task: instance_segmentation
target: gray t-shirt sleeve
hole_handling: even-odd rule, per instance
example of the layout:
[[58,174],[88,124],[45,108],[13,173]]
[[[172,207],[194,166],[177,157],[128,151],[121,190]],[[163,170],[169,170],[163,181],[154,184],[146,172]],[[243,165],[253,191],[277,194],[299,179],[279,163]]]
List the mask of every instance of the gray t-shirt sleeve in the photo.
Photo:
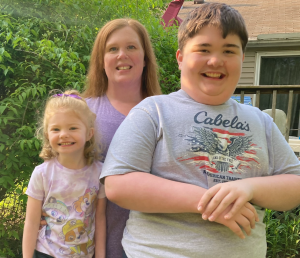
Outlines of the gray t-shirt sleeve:
[[157,125],[152,117],[144,109],[134,108],[125,119],[116,132],[109,148],[100,178],[101,182],[103,182],[103,178],[107,176],[114,175],[125,174],[129,172],[145,172],[150,173],[151,169],[153,155],[157,141],[158,135]]
[[[286,174],[295,174],[300,175],[300,162],[297,158],[295,154],[285,139],[276,125],[271,121],[267,127],[266,134],[268,139],[269,147],[268,145],[269,157],[269,172],[271,175]],[[267,114],[264,115],[268,116]],[[270,118],[268,117],[270,121]]]

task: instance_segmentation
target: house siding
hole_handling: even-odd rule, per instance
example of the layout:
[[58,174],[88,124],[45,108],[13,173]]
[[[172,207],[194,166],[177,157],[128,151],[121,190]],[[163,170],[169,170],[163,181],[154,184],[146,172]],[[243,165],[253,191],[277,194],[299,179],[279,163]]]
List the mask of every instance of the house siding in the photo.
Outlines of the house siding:
[[247,86],[254,85],[255,71],[255,58],[256,52],[252,51],[246,51],[245,56],[244,63],[243,61],[242,71],[240,79],[238,83],[238,85],[243,86]]
[[258,48],[246,49],[244,63],[243,61],[242,71],[240,79],[238,83],[238,85],[243,86],[249,86],[254,85],[255,79],[256,58],[256,53],[259,52],[277,52],[281,53],[285,51],[299,51],[299,47],[268,47],[267,49],[265,48]]

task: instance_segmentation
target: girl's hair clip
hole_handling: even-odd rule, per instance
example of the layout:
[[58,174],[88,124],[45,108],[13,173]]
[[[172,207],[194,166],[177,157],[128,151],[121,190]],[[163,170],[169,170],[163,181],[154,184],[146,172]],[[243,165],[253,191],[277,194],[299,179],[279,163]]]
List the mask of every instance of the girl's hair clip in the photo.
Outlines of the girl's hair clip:
[[51,97],[70,97],[78,99],[83,99],[79,96],[74,94],[56,94]]

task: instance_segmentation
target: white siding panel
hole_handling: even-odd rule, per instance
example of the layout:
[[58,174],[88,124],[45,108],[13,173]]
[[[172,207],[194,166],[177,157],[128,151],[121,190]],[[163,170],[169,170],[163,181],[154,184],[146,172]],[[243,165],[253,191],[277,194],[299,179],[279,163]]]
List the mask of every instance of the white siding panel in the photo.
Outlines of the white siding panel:
[[248,52],[246,51],[241,75],[238,85],[254,85],[255,69],[255,52]]

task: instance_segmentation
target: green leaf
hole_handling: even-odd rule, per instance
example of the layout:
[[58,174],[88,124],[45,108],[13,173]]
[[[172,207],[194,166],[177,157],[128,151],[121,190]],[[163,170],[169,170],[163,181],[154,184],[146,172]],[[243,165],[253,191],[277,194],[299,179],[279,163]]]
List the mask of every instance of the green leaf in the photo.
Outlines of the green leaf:
[[17,164],[18,163],[13,162],[12,165],[13,163],[13,167],[17,170],[19,170],[19,168]]
[[0,114],[4,114],[3,113],[7,107],[8,106],[0,106]]
[[9,160],[6,164],[6,169],[8,169],[12,167],[12,162],[10,161]]
[[41,66],[39,65],[32,65],[31,67],[33,72],[34,72]]
[[32,95],[34,98],[37,92],[36,88],[33,88],[32,91]]
[[9,157],[9,159],[13,161],[18,163],[20,161],[13,155],[15,154],[10,154]]
[[79,63],[79,65],[83,72],[84,74],[86,71],[85,66],[81,63]]
[[26,142],[29,148],[32,149],[32,144],[30,140],[29,140]]
[[36,37],[38,37],[38,35],[36,31],[32,29],[31,30],[32,34]]
[[73,51],[70,55],[73,60],[77,60],[79,58],[77,56]]
[[0,162],[4,160],[5,159],[5,155],[1,154],[0,155]]
[[20,37],[18,38],[16,38],[13,42],[13,48],[15,48],[17,46],[18,42],[22,40],[22,38]]
[[0,152],[2,152],[5,147],[5,145],[4,144],[0,144]]
[[24,151],[24,140],[21,140],[20,142],[20,146],[23,151]]
[[23,92],[22,95],[23,99],[25,100],[27,96],[25,92]]
[[40,144],[38,140],[35,140],[35,143],[34,141],[36,149],[39,150],[40,146]]
[[11,59],[11,55],[6,51],[4,52],[4,56],[5,56]]
[[6,41],[8,42],[12,37],[12,33],[10,32],[9,32],[6,37]]
[[64,60],[64,58],[61,58],[59,62],[58,66],[61,66],[63,64]]
[[[18,117],[18,113],[17,110],[13,107],[9,107],[10,111],[11,109]],[[20,95],[19,96],[20,98]],[[22,100],[22,97],[21,98]]]

